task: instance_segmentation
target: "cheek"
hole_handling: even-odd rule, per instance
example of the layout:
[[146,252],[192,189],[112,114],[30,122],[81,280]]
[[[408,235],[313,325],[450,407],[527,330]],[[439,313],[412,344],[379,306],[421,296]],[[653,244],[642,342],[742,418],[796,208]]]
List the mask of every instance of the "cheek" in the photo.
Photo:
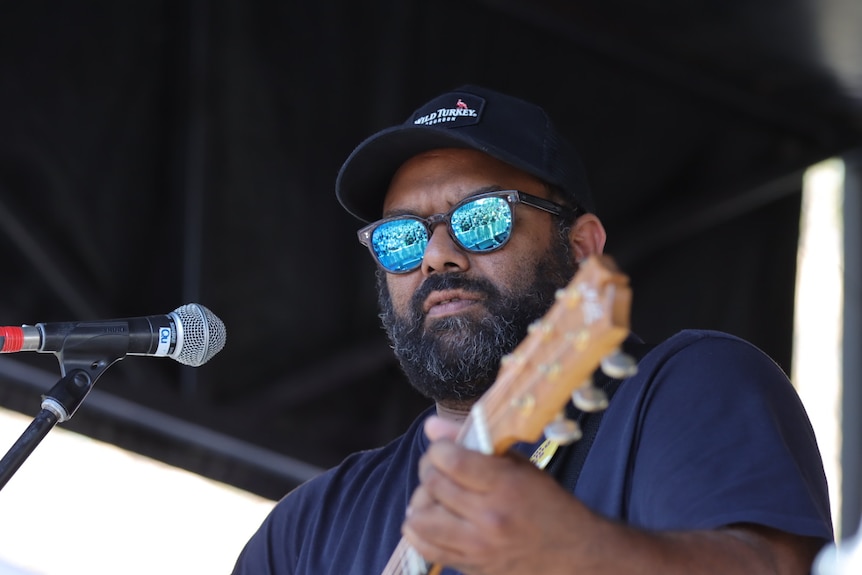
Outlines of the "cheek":
[[475,271],[475,275],[479,275],[493,283],[502,294],[509,296],[518,292],[530,283],[536,265],[535,256],[525,253],[521,253],[514,250],[510,251],[508,246],[502,250],[486,255],[481,258],[474,258],[472,266]]
[[544,253],[548,248],[554,239],[555,241],[556,229],[542,222],[538,222],[525,230],[526,233],[522,236],[523,241],[518,243],[518,246],[533,252],[535,254]]
[[548,258],[552,243],[558,239],[551,234],[557,232],[537,225],[524,230],[529,232],[512,239],[502,250],[489,254],[484,258],[473,258],[473,264],[477,271],[496,284],[503,293],[520,296],[534,284],[540,263]]
[[394,311],[403,317],[408,311],[411,299],[421,281],[421,274],[417,271],[406,274],[386,274],[386,280]]

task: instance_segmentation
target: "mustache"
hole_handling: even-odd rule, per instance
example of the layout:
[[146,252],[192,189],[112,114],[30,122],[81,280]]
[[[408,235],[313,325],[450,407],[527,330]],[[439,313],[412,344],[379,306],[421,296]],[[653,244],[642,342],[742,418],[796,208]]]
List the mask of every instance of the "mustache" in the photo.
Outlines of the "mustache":
[[423,317],[423,303],[433,291],[458,290],[484,295],[486,299],[492,299],[500,296],[500,291],[490,281],[479,278],[468,278],[462,274],[456,273],[447,273],[436,275],[431,275],[421,284],[411,298],[410,305],[411,314],[415,317]]

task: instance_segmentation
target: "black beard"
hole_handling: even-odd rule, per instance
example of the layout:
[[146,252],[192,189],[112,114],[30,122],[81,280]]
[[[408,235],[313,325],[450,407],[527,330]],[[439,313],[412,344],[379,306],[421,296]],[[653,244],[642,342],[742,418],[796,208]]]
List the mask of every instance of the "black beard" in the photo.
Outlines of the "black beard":
[[[426,397],[453,407],[468,407],[494,383],[502,356],[511,352],[526,335],[528,326],[546,313],[554,301],[555,292],[568,283],[577,269],[564,242],[555,242],[554,246],[537,262],[529,285],[504,293],[488,280],[467,277],[460,273],[446,273],[429,276],[412,297],[408,317],[399,316],[394,310],[386,282],[386,273],[378,270],[377,281],[380,317],[398,359],[411,384]],[[425,329],[422,305],[431,291],[458,289],[483,296],[479,305],[485,305],[486,315],[479,319],[465,315],[448,316],[434,321]]]

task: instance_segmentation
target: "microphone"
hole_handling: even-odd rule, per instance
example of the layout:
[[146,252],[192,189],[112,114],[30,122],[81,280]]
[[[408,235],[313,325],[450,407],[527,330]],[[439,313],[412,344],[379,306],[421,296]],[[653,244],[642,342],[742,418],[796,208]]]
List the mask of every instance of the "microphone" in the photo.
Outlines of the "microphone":
[[105,346],[116,345],[117,338],[125,338],[128,346],[127,355],[169,357],[185,365],[196,367],[205,363],[223,348],[226,341],[226,330],[222,321],[207,308],[199,304],[192,303],[181,306],[169,314],[120,319],[79,322],[56,322],[16,327],[0,327],[0,353],[14,353],[24,351],[34,351],[42,353],[55,353],[85,346],[98,351],[101,337]]

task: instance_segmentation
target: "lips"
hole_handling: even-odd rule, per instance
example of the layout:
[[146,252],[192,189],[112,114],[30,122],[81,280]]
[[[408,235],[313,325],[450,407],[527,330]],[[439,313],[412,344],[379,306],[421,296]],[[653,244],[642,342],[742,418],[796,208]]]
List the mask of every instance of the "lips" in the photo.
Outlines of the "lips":
[[480,294],[475,293],[462,290],[446,290],[433,292],[425,299],[422,310],[427,316],[431,317],[456,313],[471,306],[484,299]]

